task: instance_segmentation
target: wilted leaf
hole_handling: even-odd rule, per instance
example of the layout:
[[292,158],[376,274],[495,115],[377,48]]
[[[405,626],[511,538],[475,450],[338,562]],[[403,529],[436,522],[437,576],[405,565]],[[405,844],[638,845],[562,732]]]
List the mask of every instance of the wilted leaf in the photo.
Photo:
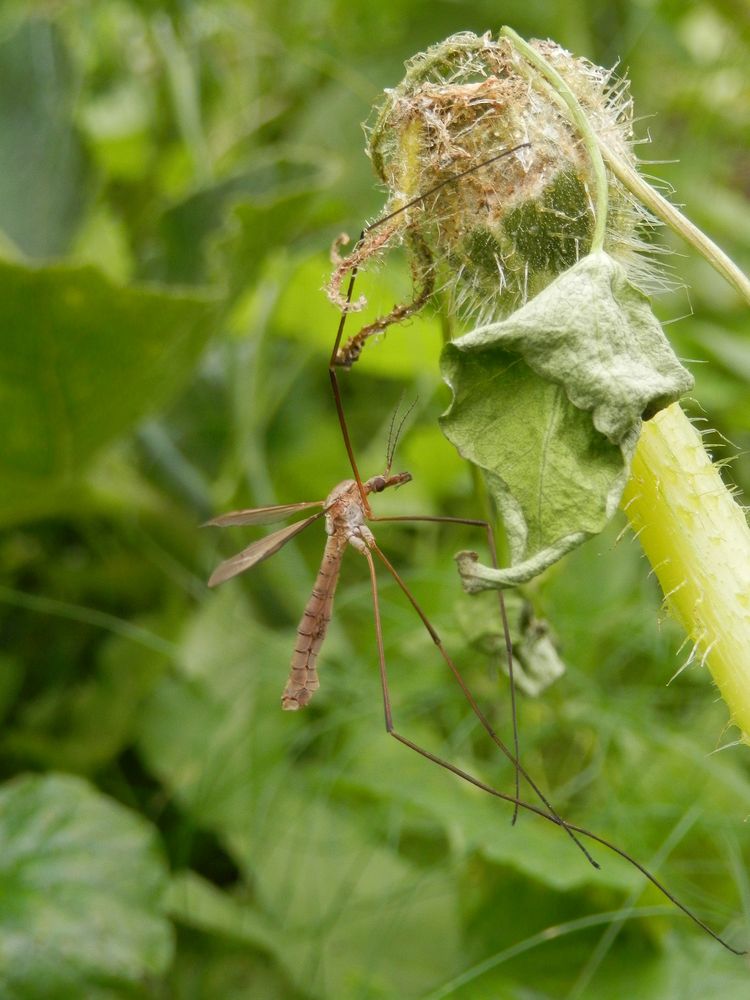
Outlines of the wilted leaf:
[[[564,674],[565,665],[556,648],[547,622],[535,617],[532,604],[515,591],[505,594],[504,599],[513,653],[513,680],[520,690],[532,697],[537,696]],[[497,594],[486,593],[464,594],[456,604],[456,616],[466,642],[489,657],[508,674],[508,668],[505,636],[497,602]]]
[[602,252],[582,259],[507,320],[479,328],[445,347],[442,372],[453,392],[453,402],[441,421],[444,432],[463,456],[484,470],[508,531],[512,566],[498,571],[479,565],[470,553],[458,564],[468,590],[511,585],[529,580],[582,541],[601,530],[614,513],[626,481],[643,418],[648,418],[692,387],[692,379],[673,354],[644,296],[630,284],[622,266]]

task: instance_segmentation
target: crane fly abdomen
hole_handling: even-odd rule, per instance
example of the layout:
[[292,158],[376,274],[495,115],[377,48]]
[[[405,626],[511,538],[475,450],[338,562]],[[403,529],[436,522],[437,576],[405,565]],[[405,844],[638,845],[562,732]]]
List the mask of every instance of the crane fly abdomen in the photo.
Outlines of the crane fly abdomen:
[[283,710],[295,711],[306,706],[319,686],[316,663],[331,617],[334,597],[344,551],[349,543],[361,551],[375,541],[366,523],[366,515],[356,480],[344,480],[331,491],[324,504],[326,530],[328,537],[321,565],[311,594],[298,627],[295,649],[291,661],[289,678],[281,698]]
[[338,581],[341,562],[347,540],[341,533],[329,535],[320,568],[310,597],[304,611],[298,628],[295,648],[291,661],[289,678],[281,698],[283,710],[294,711],[307,705],[319,686],[316,664],[317,657],[325,637],[332,612],[334,595]]

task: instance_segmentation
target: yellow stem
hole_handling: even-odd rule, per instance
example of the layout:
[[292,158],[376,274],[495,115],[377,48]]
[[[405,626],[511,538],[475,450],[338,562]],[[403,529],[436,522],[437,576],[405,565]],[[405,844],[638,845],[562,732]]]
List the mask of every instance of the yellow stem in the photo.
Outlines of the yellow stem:
[[750,534],[744,512],[733,499],[704,448],[701,437],[677,403],[672,405],[644,424],[622,505],[663,589],[669,609],[685,629],[694,645],[696,661],[707,664],[730,712],[731,721],[741,729],[743,741],[750,744]]

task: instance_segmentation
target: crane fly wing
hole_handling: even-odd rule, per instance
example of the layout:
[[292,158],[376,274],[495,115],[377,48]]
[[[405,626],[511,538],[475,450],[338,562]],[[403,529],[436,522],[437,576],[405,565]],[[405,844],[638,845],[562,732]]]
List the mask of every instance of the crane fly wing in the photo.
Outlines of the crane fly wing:
[[254,566],[273,555],[282,548],[284,544],[301,532],[307,527],[322,516],[322,511],[304,520],[283,528],[263,538],[256,541],[234,556],[221,563],[213,573],[208,582],[209,587],[215,586]]
[[312,507],[321,507],[324,501],[304,502],[234,511],[216,517],[206,522],[204,526],[237,526],[251,524],[262,524],[273,523]]

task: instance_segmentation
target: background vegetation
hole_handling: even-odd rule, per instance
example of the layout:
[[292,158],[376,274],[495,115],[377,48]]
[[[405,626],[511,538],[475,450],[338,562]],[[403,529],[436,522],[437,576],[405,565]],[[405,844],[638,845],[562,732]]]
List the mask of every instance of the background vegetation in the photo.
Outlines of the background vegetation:
[[[648,158],[692,216],[747,269],[750,231],[750,16],[742,0],[464,3],[382,0],[377,3],[101,0],[3,4],[0,19],[0,209],[1,250],[0,621],[0,995],[4,998],[592,998],[747,997],[748,967],[702,934],[628,868],[598,851],[603,871],[592,871],[560,832],[525,815],[512,830],[507,811],[386,738],[383,730],[368,582],[362,560],[348,556],[314,706],[294,716],[278,710],[295,628],[323,548],[318,528],[242,580],[210,593],[203,583],[216,561],[256,537],[251,530],[201,531],[198,524],[222,509],[323,497],[348,471],[324,370],[337,316],[321,295],[331,240],[342,228],[353,234],[378,211],[359,124],[411,54],[457,30],[497,30],[500,16],[525,36],[547,36],[603,65],[619,64],[631,77]],[[705,671],[695,664],[666,686],[688,656],[635,543],[617,525],[547,575],[533,599],[554,628],[568,671],[543,697],[520,703],[523,757],[565,816],[606,835],[653,868],[682,900],[740,945],[748,941],[747,817],[750,801],[747,749],[730,745],[735,738]],[[396,459],[415,481],[377,505],[380,512],[477,515],[470,476],[436,428],[448,397],[438,375],[439,321],[426,315],[372,347],[344,383],[355,447],[368,475],[382,469],[389,415],[401,394],[419,399]],[[697,402],[720,457],[738,455],[726,474],[749,488],[750,356],[746,316],[735,294],[688,253],[668,260],[682,286],[657,303],[680,356],[693,359]],[[512,775],[468,714],[420,624],[391,584],[382,581],[383,624],[400,729],[509,789]],[[468,533],[382,526],[378,535],[439,628],[493,720],[507,732],[507,695],[503,679],[466,645],[458,623],[454,550],[482,544]],[[365,282],[375,306],[388,307],[409,283],[396,260]]]

